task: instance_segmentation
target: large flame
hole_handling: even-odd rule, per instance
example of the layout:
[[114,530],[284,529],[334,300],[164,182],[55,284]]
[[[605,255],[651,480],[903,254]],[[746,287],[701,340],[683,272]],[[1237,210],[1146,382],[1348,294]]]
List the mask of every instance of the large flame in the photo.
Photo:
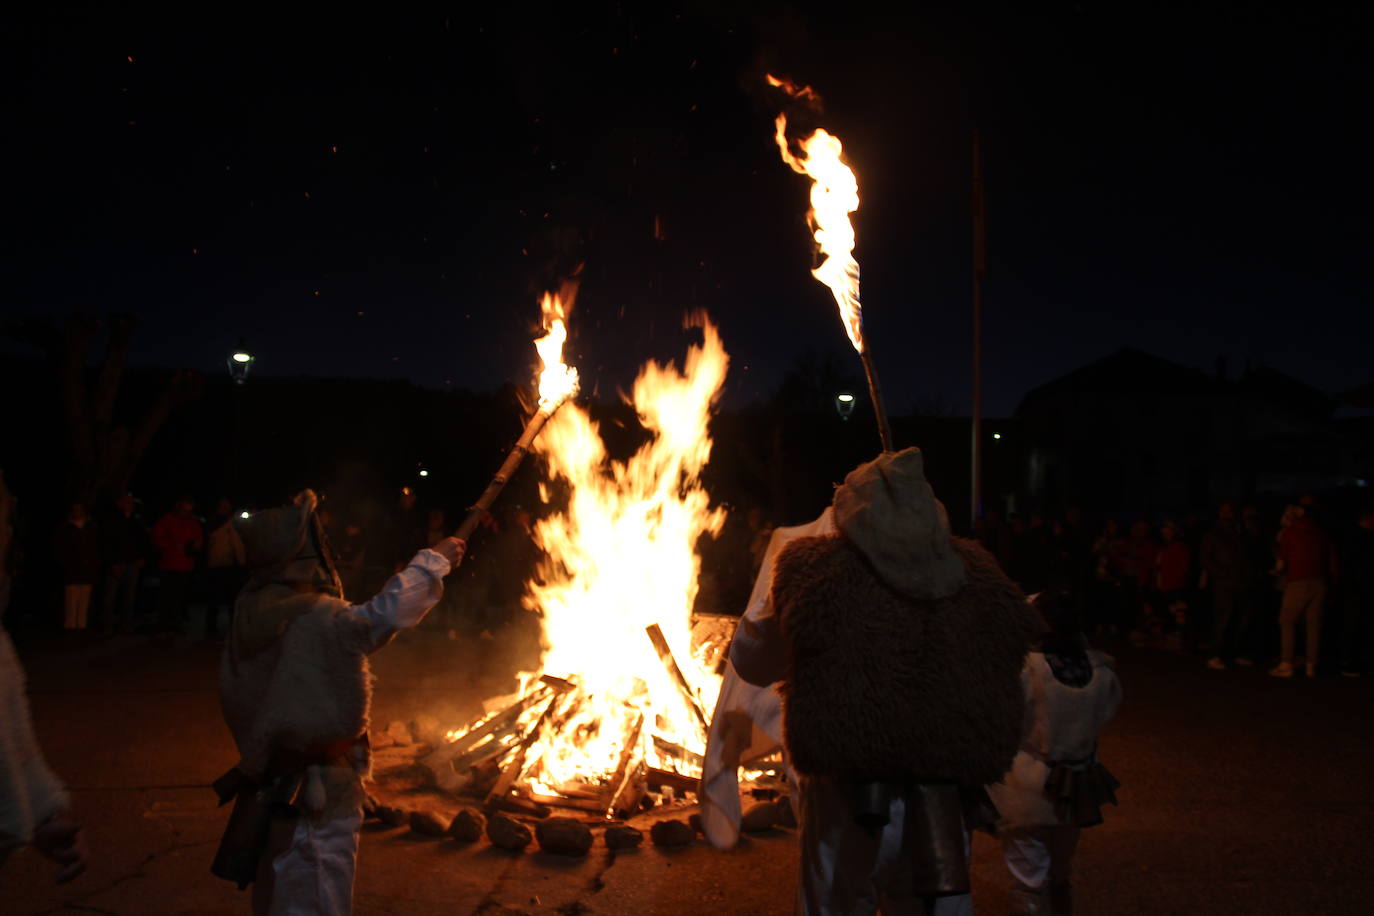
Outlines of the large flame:
[[645,628],[657,623],[701,708],[712,710],[720,679],[692,656],[691,612],[697,591],[696,543],[704,532],[718,533],[725,515],[712,509],[699,478],[713,447],[707,431],[711,408],[727,373],[728,360],[715,327],[702,316],[689,322],[702,330],[704,343],[690,347],[683,368],[648,362],[633,385],[632,402],[649,439],[624,463],[609,458],[596,424],[584,409],[569,403],[550,420],[536,448],[547,459],[549,479],[566,483],[568,508],[536,523],[534,534],[547,557],[525,603],[543,616],[544,648],[541,673],[574,680],[578,689],[557,702],[525,760],[525,779],[545,791],[577,783],[596,785],[614,773],[642,714],[637,750],[650,765],[669,766],[659,755],[666,742],[702,754],[705,731],[680,685],[655,650]]
[[[842,160],[843,149],[840,140],[823,129],[817,129],[797,144],[801,154],[794,154],[786,134],[786,114],[778,114],[775,123],[775,138],[784,162],[798,173],[808,176],[813,182],[810,194],[811,209],[809,215],[815,240],[824,259],[811,273],[831,290],[836,301],[849,338],[856,351],[863,354],[864,344],[859,287],[859,266],[853,255],[855,232],[849,215],[860,207],[856,175]],[[799,87],[768,74],[768,83],[792,96],[815,104],[819,99],[810,87]]]
[[541,300],[543,325],[547,333],[534,343],[541,360],[541,369],[538,382],[540,410],[549,411],[577,392],[578,385],[578,372],[563,362],[563,347],[567,338],[567,313],[572,303],[564,303],[562,294],[546,293]]

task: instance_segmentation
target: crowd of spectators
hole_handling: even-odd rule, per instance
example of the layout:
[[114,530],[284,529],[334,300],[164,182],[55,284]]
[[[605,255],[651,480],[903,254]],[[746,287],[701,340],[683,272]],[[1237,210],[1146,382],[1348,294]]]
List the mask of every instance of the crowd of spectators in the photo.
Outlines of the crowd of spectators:
[[[246,578],[244,545],[234,523],[255,511],[222,496],[207,516],[198,513],[195,499],[185,495],[151,516],[133,493],[123,493],[107,505],[94,507],[72,501],[61,520],[44,532],[42,521],[13,511],[15,501],[7,497],[7,514],[24,516],[12,550],[6,550],[4,587],[24,590],[24,619],[9,624],[103,638],[141,634],[163,639],[183,635],[216,639],[228,629],[237,595]],[[406,487],[389,506],[338,506],[326,501],[320,511],[347,597],[372,595],[418,551],[450,535],[455,525],[443,507],[421,508],[417,493]],[[529,511],[516,505],[483,519],[470,560],[457,574],[464,580],[461,587],[449,589],[431,624],[476,636],[497,631],[511,621],[521,607],[525,583],[534,574],[539,552],[534,545]]]
[[[1367,506],[1350,525],[1324,524],[1315,498],[1303,495],[1272,519],[1255,507],[1221,504],[1209,523],[1196,513],[1158,519],[1109,517],[1094,526],[1075,508],[1056,514],[1011,515],[1005,520],[989,511],[978,526],[977,536],[1028,594],[1055,587],[1072,595],[1089,630],[1100,635],[1124,635],[1137,645],[1152,645],[1205,656],[1208,668],[1220,670],[1272,660],[1271,675],[1284,678],[1303,672],[1312,677],[1330,662],[1350,677],[1374,670],[1374,505]],[[1339,647],[1323,657],[1323,645]]]

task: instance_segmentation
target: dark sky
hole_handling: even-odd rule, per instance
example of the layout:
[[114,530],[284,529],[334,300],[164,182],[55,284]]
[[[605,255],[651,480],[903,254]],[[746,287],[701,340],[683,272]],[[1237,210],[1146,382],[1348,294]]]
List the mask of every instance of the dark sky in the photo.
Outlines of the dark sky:
[[1054,3],[909,7],[898,13],[776,4],[590,5],[454,5],[425,12],[325,9],[313,15],[185,5],[170,15],[101,11],[35,13],[6,25],[2,302],[6,316],[125,310],[143,315],[136,360],[222,371],[225,352],[246,338],[262,373],[406,377],[424,385],[488,388],[529,378],[538,292],[579,260],[587,264],[573,329],[576,362],[602,394],[628,385],[643,358],[681,353],[683,311],[703,307],[719,325],[733,360],[730,399],[764,397],[804,350],[834,354],[857,371],[827,290],[811,279],[805,181],[782,166],[770,136],[777,100],[761,88],[767,68],[816,87],[826,99],[824,123],[844,140],[864,198],[857,222],[868,330],[894,413],[919,405],[967,412],[970,284],[969,147],[975,123],[984,134],[990,251],[985,310],[987,410],[1008,414],[1027,389],[1127,344],[1207,369],[1219,355],[1264,362],[1331,391],[1371,378],[1370,88],[1374,86],[1374,17],[1367,6],[1294,5],[1289,12],[1204,5],[1184,14],[1150,4]]

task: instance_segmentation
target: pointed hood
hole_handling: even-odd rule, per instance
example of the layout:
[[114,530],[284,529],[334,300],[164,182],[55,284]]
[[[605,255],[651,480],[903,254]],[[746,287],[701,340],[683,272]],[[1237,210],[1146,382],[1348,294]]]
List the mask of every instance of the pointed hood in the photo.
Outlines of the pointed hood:
[[879,577],[892,589],[905,596],[918,599],[945,598],[959,591],[965,580],[965,567],[952,546],[946,512],[924,476],[922,452],[915,447],[894,453],[887,452],[849,472],[833,499],[835,523],[845,538],[865,557]]

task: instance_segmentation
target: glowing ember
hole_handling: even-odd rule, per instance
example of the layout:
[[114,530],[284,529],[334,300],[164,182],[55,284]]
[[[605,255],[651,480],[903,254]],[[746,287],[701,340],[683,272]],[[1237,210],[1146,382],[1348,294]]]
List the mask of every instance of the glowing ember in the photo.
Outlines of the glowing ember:
[[[843,149],[840,140],[823,129],[817,129],[798,143],[801,155],[794,154],[786,134],[786,114],[779,114],[776,119],[775,138],[784,162],[797,172],[810,177],[813,183],[810,194],[811,209],[809,215],[815,240],[825,259],[811,273],[832,291],[851,342],[858,353],[864,353],[862,314],[859,292],[859,266],[853,255],[855,232],[849,215],[859,208],[859,199],[856,175],[842,160]],[[816,103],[819,97],[808,87],[799,87],[768,74],[768,83],[793,97]]]
[[[692,656],[691,619],[699,568],[695,543],[704,532],[718,533],[725,515],[711,508],[699,478],[713,447],[707,431],[711,407],[725,378],[729,361],[714,326],[700,316],[689,323],[702,329],[704,343],[690,347],[683,369],[650,361],[635,380],[631,400],[650,439],[625,462],[609,459],[595,423],[586,411],[570,403],[550,420],[536,449],[547,458],[549,478],[567,483],[567,509],[538,522],[533,534],[548,556],[536,581],[530,584],[525,604],[542,615],[544,638],[542,673],[572,680],[577,687],[550,700],[538,735],[526,752],[522,779],[543,794],[568,794],[572,785],[600,786],[634,760],[665,769],[693,768],[689,761],[704,748],[706,733],[697,709],[713,707],[720,679]],[[656,623],[686,682],[676,679],[645,629]],[[544,499],[553,499],[553,488],[544,484]]]

